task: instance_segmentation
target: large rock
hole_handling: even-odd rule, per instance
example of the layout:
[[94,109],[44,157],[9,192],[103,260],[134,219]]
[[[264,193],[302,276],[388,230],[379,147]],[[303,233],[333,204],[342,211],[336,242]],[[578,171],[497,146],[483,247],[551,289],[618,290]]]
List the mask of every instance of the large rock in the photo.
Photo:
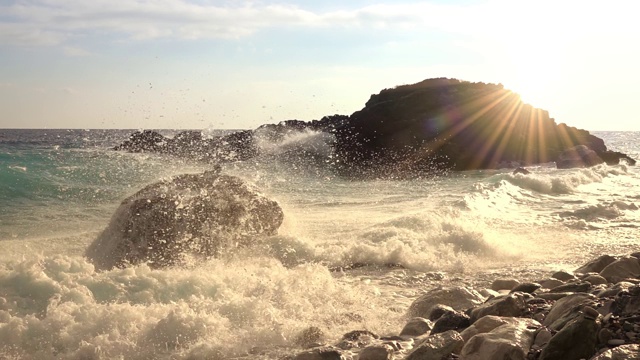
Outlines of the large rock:
[[625,279],[632,278],[636,278],[640,277],[640,260],[634,257],[624,257],[613,262],[606,266],[599,274],[610,282],[616,283]]
[[455,310],[465,310],[483,303],[485,298],[475,290],[464,287],[453,287],[449,288],[443,288],[432,290],[421,296],[411,304],[408,310],[409,317],[420,317],[429,318],[432,309],[439,304],[450,306]]
[[573,360],[588,359],[595,354],[600,324],[594,319],[586,317],[579,317],[569,323],[551,338],[549,342],[542,350],[539,360]]
[[584,306],[592,304],[595,299],[594,295],[582,293],[578,293],[576,294],[568,295],[558,300],[552,307],[549,313],[544,320],[543,325],[551,328],[554,330],[560,330],[565,324],[581,314],[580,313]]
[[146,263],[153,268],[182,264],[188,257],[207,258],[214,256],[227,247],[249,244],[259,236],[275,234],[283,220],[283,212],[276,202],[263,196],[238,178],[219,174],[216,170],[199,174],[187,174],[149,185],[123,201],[112,218],[110,224],[87,249],[86,256],[98,269],[109,269],[133,264]]
[[407,356],[406,360],[439,360],[447,358],[451,353],[459,353],[463,345],[463,340],[459,333],[453,330],[449,331],[433,335],[432,335],[427,338]]
[[598,273],[602,271],[606,266],[616,261],[615,257],[606,254],[601,256],[587,263],[575,270],[575,273]]
[[512,294],[497,297],[489,300],[485,303],[475,308],[471,312],[471,321],[472,323],[486,315],[505,316],[517,317],[523,315],[527,309],[527,305],[523,296],[522,293],[510,293]]
[[547,112],[522,102],[518,94],[505,89],[502,85],[466,82],[453,79],[440,78],[425,80],[416,84],[399,86],[371,96],[363,109],[352,114],[346,123],[336,131],[336,152],[346,170],[375,175],[384,170],[388,173],[398,174],[428,171],[434,167],[442,167],[464,170],[484,168],[495,168],[505,163],[522,165],[555,161],[561,152],[578,145],[585,145],[597,152],[603,152],[607,150],[603,141],[583,130],[556,123]]
[[527,355],[534,340],[535,330],[530,328],[528,322],[520,322],[520,323],[500,325],[488,333],[480,333],[470,338],[465,344],[460,354],[460,360],[491,360],[498,359],[521,360],[527,359]]
[[506,317],[487,315],[475,322],[469,327],[460,333],[465,342],[476,335],[490,332],[503,325],[514,325],[523,326],[529,328],[537,328],[541,326],[539,322],[533,319],[526,318]]
[[599,157],[595,151],[584,145],[581,145],[568,149],[561,153],[556,161],[556,165],[558,169],[562,169],[586,167],[598,165],[604,163],[603,159]]

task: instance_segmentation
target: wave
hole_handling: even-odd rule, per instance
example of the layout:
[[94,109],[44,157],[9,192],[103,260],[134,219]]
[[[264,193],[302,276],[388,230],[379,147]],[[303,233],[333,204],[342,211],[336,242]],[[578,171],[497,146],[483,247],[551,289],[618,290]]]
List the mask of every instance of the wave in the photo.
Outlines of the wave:
[[628,175],[627,167],[623,165],[615,166],[600,165],[595,167],[580,169],[574,169],[567,171],[542,172],[538,173],[533,172],[527,175],[519,174],[505,173],[494,176],[488,180],[498,184],[501,181],[506,181],[523,189],[529,190],[544,194],[555,195],[569,194],[574,193],[579,186],[603,181],[603,179],[609,176]]
[[330,268],[341,268],[366,265],[375,266],[391,266],[420,271],[443,271],[460,273],[504,261],[513,261],[521,257],[522,244],[515,245],[522,237],[516,233],[507,238],[491,230],[489,225],[479,219],[473,219],[458,211],[453,210],[443,213],[419,213],[397,217],[362,229],[332,234],[332,229],[326,229],[327,238],[307,238],[285,230],[282,235],[269,239],[267,248],[258,250],[270,254],[287,265],[297,265],[303,263],[320,263]]
[[297,349],[296,336],[312,325],[327,333],[328,341],[337,341],[335,337],[354,328],[365,327],[377,332],[400,328],[398,316],[384,306],[371,289],[363,285],[343,283],[335,279],[325,267],[310,263],[288,269],[272,258],[258,257],[209,261],[193,271],[184,269],[152,270],[145,266],[141,266],[96,273],[92,265],[80,258],[56,256],[2,264],[0,271],[0,355],[9,358],[59,358],[63,359],[117,357],[132,359],[165,358],[201,358],[220,359],[251,354],[255,346]]

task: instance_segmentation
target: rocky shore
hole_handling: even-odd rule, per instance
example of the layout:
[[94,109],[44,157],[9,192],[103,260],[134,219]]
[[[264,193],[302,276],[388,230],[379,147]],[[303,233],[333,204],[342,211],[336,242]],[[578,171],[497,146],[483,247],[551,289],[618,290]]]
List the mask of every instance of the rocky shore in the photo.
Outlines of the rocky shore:
[[341,341],[331,345],[323,344],[323,333],[319,328],[311,327],[301,333],[297,341],[300,346],[307,349],[292,357],[293,360],[327,360],[331,359],[378,360],[404,359],[413,360],[484,360],[501,359],[524,360],[617,360],[640,359],[640,251],[627,256],[618,257],[603,255],[571,272],[559,271],[537,282],[521,282],[515,279],[495,279],[489,289],[474,289],[462,286],[438,288],[428,291],[413,302],[406,313],[408,323],[396,334],[375,334],[365,329],[355,330],[344,335]]

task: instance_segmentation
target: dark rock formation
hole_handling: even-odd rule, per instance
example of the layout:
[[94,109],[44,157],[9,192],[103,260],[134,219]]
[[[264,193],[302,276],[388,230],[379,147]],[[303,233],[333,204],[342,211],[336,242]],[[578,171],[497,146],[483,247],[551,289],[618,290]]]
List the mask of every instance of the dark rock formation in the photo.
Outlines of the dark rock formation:
[[584,145],[579,145],[566,150],[561,153],[556,161],[557,168],[562,169],[586,167],[590,167],[604,163],[604,160],[594,151]]
[[[131,151],[153,151],[213,162],[244,160],[260,154],[259,147],[255,144],[258,138],[276,141],[287,134],[308,130],[326,132],[335,136],[334,148],[336,157],[333,164],[338,172],[349,177],[403,177],[431,173],[439,169],[467,170],[472,169],[500,168],[507,164],[514,167],[556,161],[559,167],[590,166],[599,163],[617,164],[621,160],[634,165],[634,160],[624,154],[607,150],[603,140],[586,131],[555,122],[548,112],[523,103],[518,94],[504,89],[502,85],[466,82],[454,79],[438,78],[384,90],[372,96],[363,109],[348,116],[336,115],[309,122],[290,120],[275,124],[264,125],[255,130],[242,131],[211,139],[204,139],[197,133],[183,133],[170,140],[150,131],[136,133],[115,149]],[[559,157],[563,152],[577,146],[584,146],[589,156],[573,162]]]
[[283,220],[283,212],[277,203],[262,196],[238,178],[219,174],[216,170],[200,174],[187,174],[149,185],[123,201],[112,218],[110,224],[88,248],[85,254],[98,269],[109,269],[130,264],[147,263],[153,268],[182,264],[187,257],[209,258],[214,256],[226,247],[249,244],[258,236],[275,234]]

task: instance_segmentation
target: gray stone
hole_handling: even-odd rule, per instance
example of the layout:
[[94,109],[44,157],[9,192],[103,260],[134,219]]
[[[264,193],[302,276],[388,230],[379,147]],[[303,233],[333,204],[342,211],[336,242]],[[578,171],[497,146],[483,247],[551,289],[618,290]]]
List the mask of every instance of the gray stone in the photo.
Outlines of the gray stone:
[[523,294],[518,293],[511,293],[511,294],[491,299],[471,311],[471,321],[472,323],[486,315],[505,316],[515,317],[520,316],[526,311],[527,307]]
[[456,354],[459,353],[463,345],[463,340],[459,333],[453,330],[433,335],[428,337],[405,358],[408,360],[439,360],[447,358],[452,353]]
[[495,291],[504,290],[511,290],[515,287],[519,285],[521,283],[517,280],[513,279],[495,279],[491,285],[491,289]]
[[449,306],[456,310],[465,310],[480,304],[486,299],[475,290],[464,287],[452,287],[450,288],[442,288],[433,290],[421,296],[412,303],[408,310],[408,317],[422,317],[429,318],[432,309],[435,305],[440,304]]
[[584,277],[584,281],[588,282],[592,285],[601,285],[606,284],[608,283],[606,279],[603,277],[599,275],[590,275],[585,278]]
[[595,298],[592,294],[578,293],[564,297],[556,302],[552,307],[549,313],[542,324],[555,330],[559,329],[576,314],[586,305],[590,305]]
[[275,234],[283,220],[283,212],[277,203],[261,195],[254,189],[236,177],[221,175],[214,170],[199,174],[185,174],[149,185],[123,201],[112,218],[109,225],[88,248],[85,255],[98,270],[106,270],[131,264],[145,263],[154,268],[185,264],[190,258],[205,259],[216,256],[220,251],[240,245],[250,245],[260,236]]
[[314,326],[307,328],[300,332],[294,341],[297,345],[303,348],[307,348],[316,347],[324,341],[325,336],[322,330],[317,327]]
[[547,345],[542,350],[539,360],[573,360],[588,359],[596,353],[596,349],[598,334],[600,327],[598,322],[584,317],[580,317],[569,323],[551,338]]
[[427,318],[431,321],[435,321],[437,320],[444,315],[451,312],[455,312],[456,310],[449,306],[440,304],[436,304],[438,305],[433,306],[430,313],[429,314],[429,318]]
[[624,257],[613,262],[605,267],[599,274],[610,282],[615,283],[622,281],[628,278],[638,278],[640,275],[640,260],[634,257]]
[[519,292],[530,293],[530,294],[541,288],[541,285],[537,283],[522,283],[512,289],[511,292]]
[[571,295],[575,294],[571,292],[565,293],[554,293],[549,292],[545,293],[537,293],[535,297],[546,300],[551,300],[556,301],[570,295]]
[[488,315],[479,319],[461,333],[461,335],[465,343],[472,337],[478,334],[491,332],[493,330],[503,325],[522,325],[528,328],[536,328],[541,326],[540,323],[535,320],[527,318],[504,317]]
[[622,281],[617,283],[613,286],[598,293],[597,296],[600,298],[610,297],[615,296],[622,291],[626,291],[630,288],[636,285],[630,282]]
[[478,334],[470,338],[464,346],[460,354],[459,360],[493,360],[498,359],[521,360],[526,360],[530,348],[534,340],[535,330],[528,328],[527,324],[525,322],[516,324],[506,324],[498,327],[490,332]]
[[575,273],[599,273],[608,265],[614,262],[616,259],[615,257],[608,255],[603,255],[591,261],[575,270]]
[[612,349],[609,349],[595,357],[590,360],[640,360],[640,345],[636,344],[628,344],[616,347]]
[[585,281],[586,282],[577,282],[565,284],[551,289],[549,292],[557,293],[568,292],[576,292],[580,293],[587,292],[591,289],[591,285],[590,283]]
[[638,290],[640,290],[639,286],[629,287],[628,292],[618,294],[612,306],[613,311],[615,315],[626,316],[640,314],[640,294],[638,294]]
[[535,337],[534,343],[532,347],[534,347],[538,350],[543,348],[549,342],[553,335],[547,328],[543,328],[538,331],[538,332]]
[[433,327],[433,323],[429,320],[421,317],[417,317],[412,319],[405,325],[400,334],[400,336],[404,336],[417,337],[427,334]]
[[358,360],[392,360],[394,351],[390,345],[381,344],[383,345],[378,345],[366,347],[359,353]]
[[440,333],[447,331],[452,330],[460,331],[466,328],[471,324],[469,316],[461,312],[455,311],[447,313],[438,319],[435,323],[432,330],[431,329],[431,334],[435,334]]
[[551,277],[562,281],[564,282],[576,280],[577,278],[572,274],[562,270],[560,271],[558,271],[551,275]]
[[546,279],[539,282],[542,287],[542,288],[549,289],[554,288],[560,286],[564,284],[564,282],[560,280],[551,278],[553,279]]

